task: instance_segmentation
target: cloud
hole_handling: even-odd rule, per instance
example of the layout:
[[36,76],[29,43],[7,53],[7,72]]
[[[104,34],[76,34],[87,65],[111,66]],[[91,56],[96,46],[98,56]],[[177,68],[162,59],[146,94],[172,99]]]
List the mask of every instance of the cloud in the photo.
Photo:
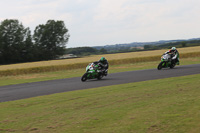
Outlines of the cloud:
[[[131,39],[137,41],[152,41],[162,39],[170,39],[183,38],[198,37],[197,33],[195,37],[194,34],[189,35],[186,30],[186,29],[190,31],[195,32],[195,27],[193,27],[194,23],[197,26],[200,20],[196,13],[200,12],[198,8],[199,2],[196,0],[191,1],[187,0],[165,0],[161,1],[156,0],[144,1],[146,0],[141,1],[137,0],[133,1],[129,0],[122,0],[112,5],[111,3],[115,1],[110,1],[102,0],[99,6],[98,12],[95,18],[96,21],[100,21],[102,23],[102,27],[106,26],[107,28],[111,29],[110,32],[114,33],[120,30],[122,34],[121,36],[125,35],[124,39],[124,43],[127,40],[131,41]],[[123,40],[119,41],[122,42]]]
[[31,27],[32,31],[37,25],[46,23],[50,19],[65,21],[66,26],[69,30],[71,36],[68,45],[69,47],[103,45],[121,43],[126,43],[136,41],[156,41],[166,39],[171,39],[199,37],[200,32],[199,29],[200,18],[199,14],[200,10],[199,6],[200,2],[199,0],[116,0],[55,0],[17,0],[13,0],[11,1],[0,1],[0,11],[3,12],[0,16],[0,20],[15,18],[22,22],[26,27]]

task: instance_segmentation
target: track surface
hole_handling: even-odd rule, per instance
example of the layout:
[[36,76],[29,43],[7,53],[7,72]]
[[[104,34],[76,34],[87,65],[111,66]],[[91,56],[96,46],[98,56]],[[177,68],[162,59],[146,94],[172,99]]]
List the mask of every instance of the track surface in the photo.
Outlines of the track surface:
[[199,64],[194,65],[177,66],[173,69],[163,69],[161,70],[153,69],[134,71],[125,72],[109,74],[106,78],[105,76],[102,80],[92,80],[84,82],[81,82],[81,77],[56,80],[46,81],[31,83],[20,84],[16,85],[2,86],[0,88],[0,102],[4,102],[9,101],[16,100],[45,95],[56,93],[71,91],[84,89],[93,88],[104,86],[115,85],[119,84],[136,82],[149,80],[166,78],[173,77],[183,76],[187,75],[200,74],[200,64]]

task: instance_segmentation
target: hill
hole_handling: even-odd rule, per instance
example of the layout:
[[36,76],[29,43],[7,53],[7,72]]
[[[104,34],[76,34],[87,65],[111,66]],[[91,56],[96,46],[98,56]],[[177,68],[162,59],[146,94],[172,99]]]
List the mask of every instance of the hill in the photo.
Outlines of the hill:
[[143,47],[147,49],[154,49],[167,48],[173,46],[180,47],[189,46],[200,45],[200,38],[193,38],[191,39],[187,39],[171,40],[163,40],[152,42],[136,42],[120,44],[111,45],[99,46],[95,46],[92,48],[98,49],[96,50],[104,49],[108,51],[106,52],[123,51],[134,51],[141,50],[141,47]]
[[71,54],[75,55],[79,57],[91,55],[109,54],[118,53],[134,52],[139,51],[157,50],[162,49],[168,49],[172,47],[178,47],[176,48],[187,47],[196,46],[200,46],[200,38],[191,38],[193,39],[188,39],[170,40],[163,40],[152,42],[136,42],[120,44],[110,45],[100,46],[86,47],[68,48],[66,49],[65,54]]

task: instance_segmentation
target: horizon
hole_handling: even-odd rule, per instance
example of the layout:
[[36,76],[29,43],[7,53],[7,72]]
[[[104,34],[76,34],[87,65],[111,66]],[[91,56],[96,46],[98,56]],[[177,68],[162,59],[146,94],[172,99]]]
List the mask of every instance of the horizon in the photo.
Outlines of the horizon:
[[[82,47],[103,47],[108,46],[121,45],[126,45],[134,43],[145,43],[143,44],[148,43],[153,43],[165,41],[183,41],[196,40],[200,40],[200,37],[196,37],[198,38],[192,38],[184,39],[180,39],[166,40],[150,41],[148,42],[137,42],[123,43],[109,44],[105,45],[93,46],[79,46]],[[79,48],[77,47],[65,47],[68,48]]]

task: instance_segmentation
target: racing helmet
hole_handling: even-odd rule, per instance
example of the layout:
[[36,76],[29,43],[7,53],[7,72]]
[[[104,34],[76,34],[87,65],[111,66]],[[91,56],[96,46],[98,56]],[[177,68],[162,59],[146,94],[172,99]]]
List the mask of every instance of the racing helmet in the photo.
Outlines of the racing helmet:
[[172,52],[176,51],[176,47],[172,47],[171,50]]
[[172,47],[171,50],[176,50],[176,47]]
[[98,61],[102,62],[106,61],[105,57],[100,57],[102,58]]

